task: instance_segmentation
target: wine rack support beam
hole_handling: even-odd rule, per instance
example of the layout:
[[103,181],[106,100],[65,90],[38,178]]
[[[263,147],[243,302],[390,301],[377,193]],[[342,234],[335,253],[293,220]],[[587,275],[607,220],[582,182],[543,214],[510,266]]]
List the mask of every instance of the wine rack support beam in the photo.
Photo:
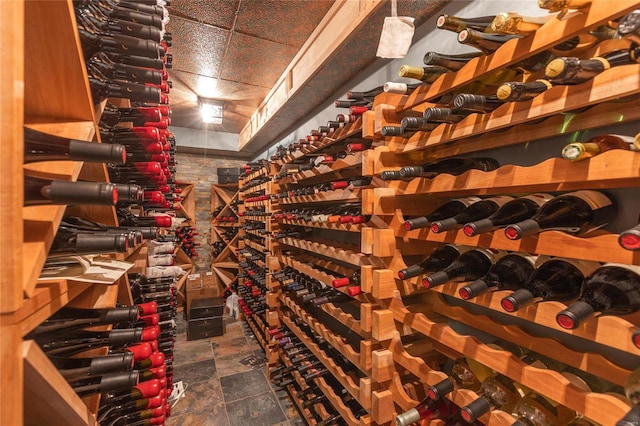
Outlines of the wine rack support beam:
[[2,1],[0,5],[0,36],[5,64],[2,68],[3,87],[0,102],[0,142],[3,148],[3,154],[0,158],[0,185],[3,202],[0,212],[0,233],[3,243],[0,249],[0,255],[3,260],[0,290],[0,313],[16,311],[22,302],[22,267],[24,260],[22,256],[23,229],[22,225],[23,181],[22,174],[23,140],[15,135],[21,135],[24,118],[24,61],[23,57],[24,45],[24,1]]

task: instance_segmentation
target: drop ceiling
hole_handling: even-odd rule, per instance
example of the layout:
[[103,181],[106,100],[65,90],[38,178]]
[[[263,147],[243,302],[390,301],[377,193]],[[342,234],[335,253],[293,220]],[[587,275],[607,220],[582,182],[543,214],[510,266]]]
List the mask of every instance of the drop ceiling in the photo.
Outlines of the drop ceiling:
[[[340,46],[332,46],[335,51],[330,60],[321,64],[303,89],[290,98],[243,148],[241,153],[248,159],[297,127],[296,122],[311,112],[320,102],[325,101],[340,87],[377,59],[375,55],[384,17],[390,13],[390,2],[373,0],[172,0],[170,8],[171,20],[166,29],[173,34],[173,69],[169,71],[173,86],[171,93],[172,125],[187,128],[239,134],[305,42],[332,7],[339,7],[341,2],[360,2],[374,4],[375,11],[351,35],[348,42]],[[450,0],[398,0],[399,16],[414,16],[418,26]],[[224,101],[224,119],[222,124],[203,124],[198,106],[198,96]]]

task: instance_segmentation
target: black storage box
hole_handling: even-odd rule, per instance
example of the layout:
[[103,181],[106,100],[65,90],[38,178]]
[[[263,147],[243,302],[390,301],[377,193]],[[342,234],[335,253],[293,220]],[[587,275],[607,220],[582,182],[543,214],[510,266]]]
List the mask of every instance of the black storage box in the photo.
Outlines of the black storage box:
[[224,323],[222,315],[204,318],[192,319],[188,321],[187,332],[187,339],[188,341],[224,335]]
[[219,175],[218,178],[218,184],[237,184],[239,181],[239,176],[231,175]]
[[224,303],[223,299],[218,297],[209,297],[207,298],[196,298],[191,301],[188,318],[192,320],[195,319],[223,316]]
[[243,173],[243,168],[217,168],[218,182],[220,184],[238,183],[239,178]]
[[239,176],[243,173],[243,168],[217,168],[217,175],[220,176],[229,176],[227,175],[234,176]]

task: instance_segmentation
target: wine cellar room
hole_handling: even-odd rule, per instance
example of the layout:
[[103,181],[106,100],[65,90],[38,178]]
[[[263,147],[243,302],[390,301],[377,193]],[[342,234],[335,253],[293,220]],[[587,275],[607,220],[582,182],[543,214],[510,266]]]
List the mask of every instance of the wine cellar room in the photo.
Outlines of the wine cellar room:
[[0,117],[2,207],[0,211],[0,425],[199,426],[463,426],[640,426],[640,0],[1,0],[0,9],[2,66]]

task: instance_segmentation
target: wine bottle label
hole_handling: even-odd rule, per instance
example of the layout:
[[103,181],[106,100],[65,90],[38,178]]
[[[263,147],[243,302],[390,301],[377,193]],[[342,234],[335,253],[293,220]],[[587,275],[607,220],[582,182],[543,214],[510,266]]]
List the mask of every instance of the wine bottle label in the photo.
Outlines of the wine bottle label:
[[535,17],[523,16],[514,12],[503,12],[497,14],[492,23],[491,26],[492,31],[505,34],[521,34],[533,32],[539,29],[546,22],[555,17],[555,15],[550,15]]

